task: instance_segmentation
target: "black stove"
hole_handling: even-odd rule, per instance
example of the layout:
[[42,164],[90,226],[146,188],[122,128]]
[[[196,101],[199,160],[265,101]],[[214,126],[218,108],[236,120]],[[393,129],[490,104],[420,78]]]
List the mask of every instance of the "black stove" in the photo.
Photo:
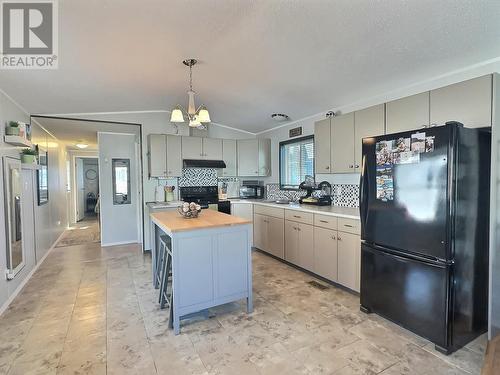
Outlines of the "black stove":
[[199,204],[203,208],[208,208],[208,205],[213,204],[218,204],[218,186],[193,186],[191,187],[179,187],[180,196],[181,200],[185,202],[194,202]]

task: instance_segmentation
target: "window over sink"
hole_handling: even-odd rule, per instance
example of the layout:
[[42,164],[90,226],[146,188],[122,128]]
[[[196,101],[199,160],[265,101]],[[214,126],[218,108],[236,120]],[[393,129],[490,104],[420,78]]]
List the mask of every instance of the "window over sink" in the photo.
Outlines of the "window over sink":
[[314,176],[314,136],[303,137],[286,141],[280,142],[279,159],[280,181],[280,188],[287,190],[298,190],[300,183],[304,181],[306,175]]

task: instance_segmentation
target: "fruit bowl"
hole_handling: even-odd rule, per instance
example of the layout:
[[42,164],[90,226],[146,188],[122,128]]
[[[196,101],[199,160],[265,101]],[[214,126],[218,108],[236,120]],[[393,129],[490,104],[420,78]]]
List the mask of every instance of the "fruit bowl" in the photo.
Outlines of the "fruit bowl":
[[183,205],[178,207],[178,211],[182,217],[189,219],[193,218],[197,218],[199,214],[201,211],[201,206],[193,202],[189,203],[185,202]]

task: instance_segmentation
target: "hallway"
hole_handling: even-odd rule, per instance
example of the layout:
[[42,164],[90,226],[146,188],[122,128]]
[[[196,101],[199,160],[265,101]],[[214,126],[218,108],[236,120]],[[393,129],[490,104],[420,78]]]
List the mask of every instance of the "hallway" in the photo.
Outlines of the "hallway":
[[358,298],[335,287],[318,288],[309,282],[317,279],[258,252],[254,253],[255,312],[249,317],[238,304],[227,305],[211,314],[211,320],[193,318],[192,324],[183,324],[180,336],[174,336],[167,328],[168,311],[160,311],[150,281],[150,257],[142,255],[137,245],[101,248],[98,243],[56,248],[52,251],[21,293],[0,319],[0,331],[4,339],[0,345],[0,374],[24,375],[33,374],[232,374],[377,374],[479,374],[486,337],[480,338],[452,356],[445,357],[434,351],[433,344],[374,315],[359,313]]

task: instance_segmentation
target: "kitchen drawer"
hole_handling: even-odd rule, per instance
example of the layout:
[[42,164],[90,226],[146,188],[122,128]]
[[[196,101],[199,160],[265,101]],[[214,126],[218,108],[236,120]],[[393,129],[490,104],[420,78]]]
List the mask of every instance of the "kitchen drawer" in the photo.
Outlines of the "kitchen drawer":
[[343,218],[338,218],[338,231],[340,231],[355,234],[360,234],[360,222],[359,220]]
[[326,215],[314,214],[314,226],[320,227],[328,229],[337,230],[338,225],[338,221],[337,217]]
[[296,210],[285,209],[285,219],[306,224],[313,224],[313,214],[311,213],[303,212]]
[[284,218],[284,209],[273,207],[266,206],[258,204],[254,204],[254,213],[271,216],[273,217],[280,218]]

